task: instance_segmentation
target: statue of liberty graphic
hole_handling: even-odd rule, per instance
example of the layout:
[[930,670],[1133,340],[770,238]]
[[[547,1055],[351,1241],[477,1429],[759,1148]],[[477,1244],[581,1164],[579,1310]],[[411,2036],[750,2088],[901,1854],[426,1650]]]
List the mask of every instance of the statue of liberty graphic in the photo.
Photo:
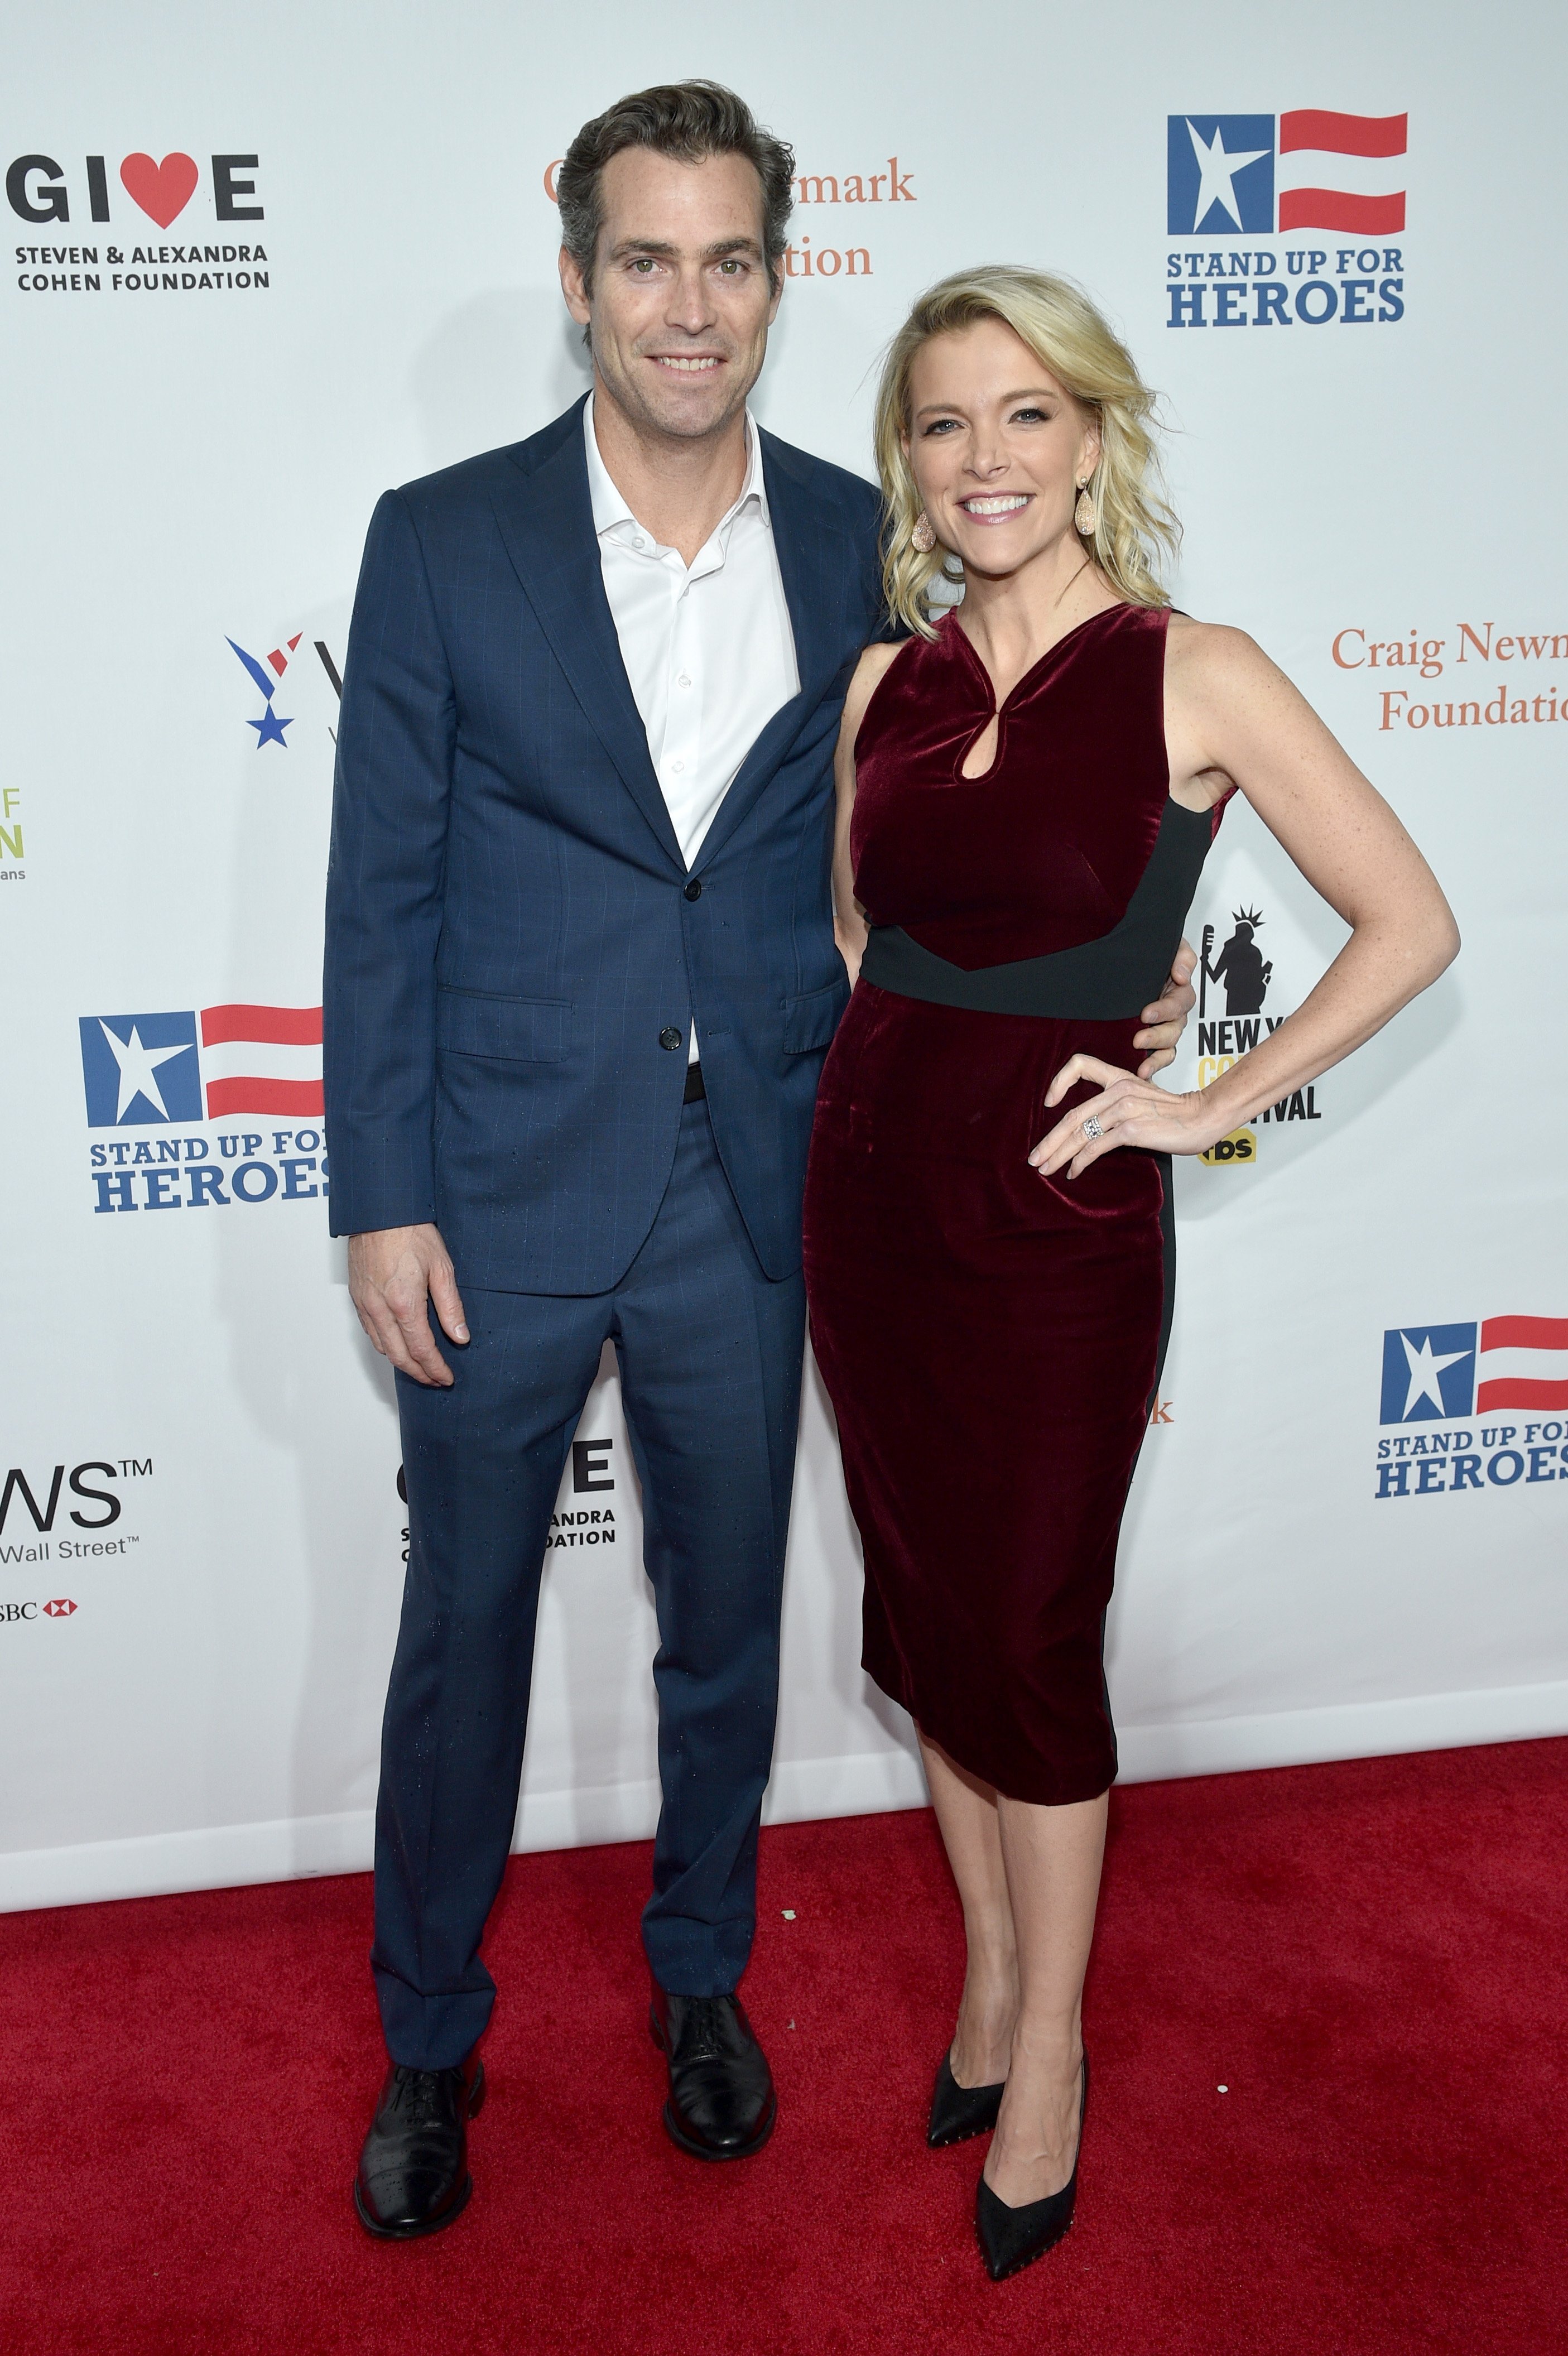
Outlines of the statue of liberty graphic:
[[1206,924],[1202,937],[1199,1018],[1206,1012],[1207,983],[1225,986],[1227,1017],[1261,1013],[1273,969],[1272,962],[1264,960],[1254,936],[1263,920],[1261,912],[1245,908],[1232,913],[1236,930],[1223,946],[1217,961],[1210,962],[1215,927]]

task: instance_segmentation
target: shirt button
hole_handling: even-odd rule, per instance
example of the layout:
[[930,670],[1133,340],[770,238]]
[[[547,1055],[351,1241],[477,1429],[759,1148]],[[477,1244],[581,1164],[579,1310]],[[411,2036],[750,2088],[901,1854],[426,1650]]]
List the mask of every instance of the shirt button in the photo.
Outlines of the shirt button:
[[685,766],[684,758],[677,757],[671,762],[671,770],[676,774],[680,774],[683,772]]
[[679,1029],[672,1026],[667,1026],[661,1030],[659,1035],[660,1046],[667,1051],[673,1052],[679,1049],[682,1044],[682,1033]]
[[702,896],[703,887],[700,879],[693,878],[684,885],[684,896],[687,901],[693,902]]
[[689,689],[692,682],[689,675],[683,672],[678,676],[676,683],[682,689]]

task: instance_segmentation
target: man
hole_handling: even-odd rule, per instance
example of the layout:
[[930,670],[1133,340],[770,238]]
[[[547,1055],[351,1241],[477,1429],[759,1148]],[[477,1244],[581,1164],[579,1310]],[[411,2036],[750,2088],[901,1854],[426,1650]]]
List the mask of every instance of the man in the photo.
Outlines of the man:
[[643,1935],[652,1977],[651,2029],[669,2063],[665,2128],[684,2151],[716,2161],[757,2151],[776,2117],[771,2074],[736,1993],[753,1940],[757,1834],[773,1741],[780,1589],[801,1370],[800,1193],[818,1070],[848,994],[830,907],[831,760],[844,690],[861,647],[883,633],[875,493],[862,481],[758,433],[746,409],[778,305],[794,158],[729,91],[701,82],[643,91],[584,127],[559,172],[564,294],[593,351],[593,393],[535,437],[385,496],[371,526],[345,674],[328,900],[325,1033],[334,1229],[349,1236],[350,1289],[365,1331],[396,1367],[410,1520],[409,1569],[383,1733],[372,1960],[391,2063],[356,2178],[356,2208],[370,2232],[401,2239],[448,2224],[469,2197],[465,2126],[484,2095],[477,2049],[495,1993],[477,1949],[506,1863],[519,1789],[541,1562],[565,1453],[607,1338],[617,1344],[657,1611],[661,1811]]

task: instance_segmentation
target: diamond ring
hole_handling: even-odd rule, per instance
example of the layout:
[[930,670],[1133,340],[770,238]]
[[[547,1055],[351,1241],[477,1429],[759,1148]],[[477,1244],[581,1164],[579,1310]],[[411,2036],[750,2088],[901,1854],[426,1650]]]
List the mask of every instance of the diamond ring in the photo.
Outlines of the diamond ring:
[[1103,1126],[1097,1117],[1090,1115],[1082,1122],[1082,1129],[1085,1139],[1092,1141],[1101,1137],[1104,1133]]

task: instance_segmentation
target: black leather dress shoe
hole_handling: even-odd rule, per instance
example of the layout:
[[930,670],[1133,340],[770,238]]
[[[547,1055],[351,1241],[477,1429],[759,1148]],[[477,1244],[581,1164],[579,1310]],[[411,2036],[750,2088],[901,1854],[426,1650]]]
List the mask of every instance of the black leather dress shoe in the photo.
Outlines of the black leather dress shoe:
[[650,2018],[650,2031],[668,2063],[670,2096],[662,2113],[666,2131],[680,2148],[697,2158],[714,2161],[743,2158],[759,2150],[772,2132],[777,2114],[777,2100],[769,2068],[736,1996],[687,1997],[669,1993],[655,1986]]
[[1039,2201],[1015,2208],[1002,2201],[982,2176],[977,2188],[976,2229],[982,2254],[992,2281],[1002,2281],[1038,2260],[1063,2239],[1073,2222],[1089,2078],[1089,2065],[1085,2051],[1080,2066],[1080,2112],[1072,2172],[1067,2184],[1057,2192]]
[[943,2055],[936,2075],[926,2137],[930,2148],[939,2148],[965,2140],[995,2127],[1005,2082],[969,2088],[960,2086],[951,2072],[950,2050]]
[[462,2065],[433,2072],[394,2064],[389,2069],[360,2156],[353,2195],[360,2221],[371,2233],[382,2238],[412,2238],[435,2232],[453,2222],[466,2206],[473,2187],[466,2153],[466,2124],[482,2106],[486,2089],[482,2064],[471,2054]]

